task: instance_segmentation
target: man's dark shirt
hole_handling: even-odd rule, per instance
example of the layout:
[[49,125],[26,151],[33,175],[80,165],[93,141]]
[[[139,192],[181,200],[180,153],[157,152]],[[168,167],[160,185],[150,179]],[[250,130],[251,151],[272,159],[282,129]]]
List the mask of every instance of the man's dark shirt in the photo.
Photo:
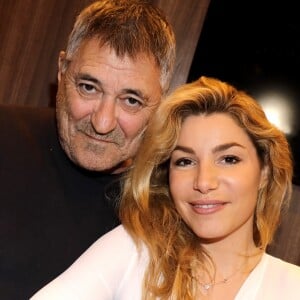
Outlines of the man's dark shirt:
[[118,176],[101,174],[83,170],[75,166],[67,157],[60,146],[56,130],[54,109],[5,106],[0,106],[0,218],[0,299],[7,300],[16,300],[27,299],[43,286],[66,269],[77,258],[98,238],[118,224],[115,210],[116,198],[119,192]]

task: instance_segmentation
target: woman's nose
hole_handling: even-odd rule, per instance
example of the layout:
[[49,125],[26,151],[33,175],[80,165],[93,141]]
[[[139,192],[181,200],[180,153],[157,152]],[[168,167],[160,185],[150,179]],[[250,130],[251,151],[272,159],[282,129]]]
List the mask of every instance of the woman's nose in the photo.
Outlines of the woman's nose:
[[216,189],[218,185],[218,175],[216,166],[211,163],[203,163],[198,166],[198,167],[194,180],[194,189],[199,191],[204,194],[206,194],[212,190]]

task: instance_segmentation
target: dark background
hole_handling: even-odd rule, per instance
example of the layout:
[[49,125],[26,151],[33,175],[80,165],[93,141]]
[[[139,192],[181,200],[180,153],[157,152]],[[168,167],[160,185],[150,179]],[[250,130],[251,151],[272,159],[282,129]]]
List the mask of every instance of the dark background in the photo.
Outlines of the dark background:
[[[188,81],[192,81],[203,75],[217,77],[247,91],[255,97],[262,89],[275,89],[287,94],[291,102],[284,103],[284,105],[293,105],[296,115],[300,117],[300,84],[299,80],[300,60],[300,19],[296,1],[287,0],[283,1],[234,0],[211,0],[190,71]],[[294,159],[294,183],[300,186],[300,126],[297,126],[294,133],[287,136],[292,148]]]

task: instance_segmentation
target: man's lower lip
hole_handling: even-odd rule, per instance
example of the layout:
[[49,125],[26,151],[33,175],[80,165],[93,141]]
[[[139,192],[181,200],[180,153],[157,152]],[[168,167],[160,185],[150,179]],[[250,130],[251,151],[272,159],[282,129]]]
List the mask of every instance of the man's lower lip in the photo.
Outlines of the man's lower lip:
[[103,139],[99,138],[96,138],[87,134],[85,134],[87,137],[97,142],[108,143],[115,143],[114,141],[110,140]]

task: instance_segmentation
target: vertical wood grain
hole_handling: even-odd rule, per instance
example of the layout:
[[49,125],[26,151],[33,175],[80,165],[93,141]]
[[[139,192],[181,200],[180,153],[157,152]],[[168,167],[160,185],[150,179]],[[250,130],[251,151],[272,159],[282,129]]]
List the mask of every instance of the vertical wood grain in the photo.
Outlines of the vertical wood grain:
[[186,82],[200,35],[210,1],[211,0],[174,0],[170,1],[166,0],[154,0],[153,2],[159,6],[166,14],[175,31],[177,43],[177,57],[175,67],[175,71],[170,89],[172,90],[179,85]]
[[0,38],[1,42],[0,53],[0,102],[5,103],[15,103],[34,106],[47,106],[53,103],[53,97],[56,91],[56,83],[57,61],[59,51],[65,47],[67,37],[72,27],[75,16],[85,5],[92,1],[72,1],[72,6],[68,0],[12,0],[8,1],[1,1],[0,10]]

